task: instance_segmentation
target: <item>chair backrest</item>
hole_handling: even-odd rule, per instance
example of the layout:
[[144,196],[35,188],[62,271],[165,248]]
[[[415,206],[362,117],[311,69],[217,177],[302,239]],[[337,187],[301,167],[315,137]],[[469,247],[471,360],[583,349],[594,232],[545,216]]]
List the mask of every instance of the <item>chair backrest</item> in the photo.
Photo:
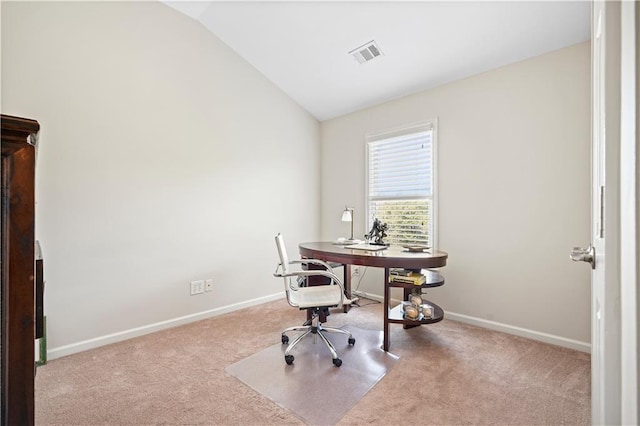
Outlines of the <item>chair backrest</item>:
[[282,271],[284,274],[289,273],[289,259],[287,254],[285,245],[283,237],[279,232],[275,238],[276,245],[278,250]]
[[[296,268],[289,268],[292,264],[288,257],[283,236],[279,233],[275,238],[275,240],[280,260],[280,266],[276,270],[274,276],[283,278],[287,300],[290,305],[304,309],[337,306],[341,308],[344,291],[344,286],[339,278],[334,274],[329,265],[319,260],[311,259],[305,259],[305,263],[314,263],[324,265],[328,270],[308,270]],[[316,285],[311,293],[306,286],[306,278],[316,276],[326,277],[330,279],[331,283]],[[302,264],[298,261],[293,261],[293,264]]]

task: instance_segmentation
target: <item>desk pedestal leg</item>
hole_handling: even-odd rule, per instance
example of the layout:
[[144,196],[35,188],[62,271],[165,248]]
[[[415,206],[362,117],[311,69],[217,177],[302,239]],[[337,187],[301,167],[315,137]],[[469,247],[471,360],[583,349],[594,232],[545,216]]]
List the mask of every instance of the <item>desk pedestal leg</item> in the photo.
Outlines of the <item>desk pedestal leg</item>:
[[[344,273],[343,284],[344,284],[346,296],[350,299],[352,298],[351,287],[351,265],[345,264],[344,265],[343,269]],[[345,304],[343,307],[344,313],[348,312],[350,308],[350,305]]]
[[384,313],[383,342],[383,350],[388,351],[390,346],[389,331],[389,308],[390,298],[389,275],[389,268],[384,268],[384,305],[383,309]]

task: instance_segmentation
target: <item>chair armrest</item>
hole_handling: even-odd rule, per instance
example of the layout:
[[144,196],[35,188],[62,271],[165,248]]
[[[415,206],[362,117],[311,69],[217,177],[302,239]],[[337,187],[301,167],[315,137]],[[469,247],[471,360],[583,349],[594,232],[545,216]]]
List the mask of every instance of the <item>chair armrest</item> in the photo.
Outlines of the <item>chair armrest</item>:
[[[282,278],[291,277],[298,277],[319,276],[323,276],[331,279],[334,284],[338,285],[341,290],[341,294],[345,294],[344,286],[342,282],[339,277],[331,272],[324,270],[307,270],[290,272],[285,274],[277,272],[281,269],[281,264],[279,264],[273,276]],[[338,306],[339,308],[343,306],[343,299],[342,296]],[[292,288],[292,290],[298,290],[296,289]]]

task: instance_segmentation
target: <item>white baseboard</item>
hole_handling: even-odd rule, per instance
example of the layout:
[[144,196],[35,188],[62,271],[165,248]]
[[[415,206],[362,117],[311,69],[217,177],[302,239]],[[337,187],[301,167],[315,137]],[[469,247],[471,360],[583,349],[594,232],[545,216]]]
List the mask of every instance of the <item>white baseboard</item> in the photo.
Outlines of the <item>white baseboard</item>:
[[590,343],[583,342],[550,334],[540,332],[492,321],[446,311],[445,318],[473,325],[498,331],[527,338],[534,340],[584,352],[591,353],[591,347]]
[[244,308],[284,298],[285,294],[282,292],[279,293],[261,297],[213,309],[155,323],[111,334],[98,337],[75,343],[54,348],[47,350],[48,361],[58,358],[109,344],[118,342],[154,332],[182,325],[238,310]]
[[357,296],[366,298],[368,299],[377,301],[382,303],[384,300],[382,296],[375,294],[368,293],[363,291],[352,291],[352,294]]
[[[534,340],[588,353],[591,353],[591,344],[550,334],[540,332],[510,325],[447,311],[445,311],[445,318],[473,325],[480,327],[494,330]],[[359,291],[353,291],[355,295],[382,302],[384,301],[382,296]],[[392,298],[392,303],[398,303],[400,302]]]
[[[213,317],[248,307],[284,298],[283,292],[217,308],[151,324],[71,344],[50,349],[47,352],[47,359],[50,360],[92,349],[158,331]],[[452,312],[446,310],[445,317],[449,319],[518,336],[588,353],[591,353],[591,345],[588,343],[540,332]],[[382,296],[355,290],[354,295],[381,302],[385,301]]]

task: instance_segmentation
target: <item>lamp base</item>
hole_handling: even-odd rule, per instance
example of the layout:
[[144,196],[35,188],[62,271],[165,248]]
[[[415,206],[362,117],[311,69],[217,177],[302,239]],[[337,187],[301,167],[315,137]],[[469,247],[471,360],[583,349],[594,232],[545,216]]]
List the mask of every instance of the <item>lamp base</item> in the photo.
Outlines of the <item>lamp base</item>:
[[359,244],[364,242],[363,240],[355,239],[347,239],[346,242],[348,244]]
[[341,237],[331,243],[338,245],[348,245],[359,244],[363,242],[362,240],[354,239],[350,239],[342,237]]

